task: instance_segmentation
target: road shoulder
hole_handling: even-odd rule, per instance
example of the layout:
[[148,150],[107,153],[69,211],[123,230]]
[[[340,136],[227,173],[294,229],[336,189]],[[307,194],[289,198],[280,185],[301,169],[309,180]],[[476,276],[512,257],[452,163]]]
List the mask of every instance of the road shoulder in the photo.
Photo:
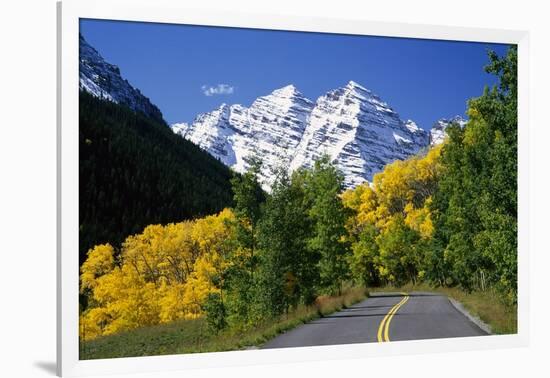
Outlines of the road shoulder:
[[473,315],[458,301],[450,297],[448,297],[448,299],[455,309],[461,313],[465,316],[472,322],[489,335],[492,335],[493,333],[490,326],[484,322],[478,317]]

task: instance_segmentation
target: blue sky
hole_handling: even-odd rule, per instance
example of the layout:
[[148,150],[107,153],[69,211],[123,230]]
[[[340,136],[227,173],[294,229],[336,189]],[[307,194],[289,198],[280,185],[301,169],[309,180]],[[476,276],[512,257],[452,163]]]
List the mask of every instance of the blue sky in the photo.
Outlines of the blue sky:
[[396,38],[259,30],[97,20],[81,20],[80,27],[84,37],[107,61],[120,67],[121,74],[159,107],[168,123],[192,121],[197,114],[215,109],[222,103],[250,105],[255,98],[292,83],[307,97],[314,101],[329,90],[341,87],[352,79],[375,92],[405,119],[411,119],[427,130],[439,118],[465,114],[467,99],[481,94],[484,86],[496,84],[495,78],[482,70],[487,61],[487,49],[491,49],[502,55],[507,50],[505,45]]

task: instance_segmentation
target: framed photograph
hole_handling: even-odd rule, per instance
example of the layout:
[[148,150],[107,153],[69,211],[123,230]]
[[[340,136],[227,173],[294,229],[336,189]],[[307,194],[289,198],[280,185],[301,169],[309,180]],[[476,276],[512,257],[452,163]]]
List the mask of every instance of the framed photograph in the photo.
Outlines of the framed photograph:
[[528,343],[527,151],[528,129],[528,36],[527,32],[209,11],[188,9],[174,1],[58,2],[58,374],[64,376],[141,372],[465,350],[522,346]]

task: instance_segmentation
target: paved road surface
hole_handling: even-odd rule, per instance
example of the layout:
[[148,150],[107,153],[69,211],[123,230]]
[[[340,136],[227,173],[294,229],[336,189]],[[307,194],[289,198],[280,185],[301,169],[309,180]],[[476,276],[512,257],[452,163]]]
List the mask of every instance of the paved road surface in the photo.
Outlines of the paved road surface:
[[486,332],[482,330],[454,307],[445,295],[425,292],[413,292],[411,293],[374,293],[371,297],[344,310],[300,326],[277,337],[266,343],[262,348],[276,348],[343,344],[373,342],[385,342],[389,341],[478,336],[486,335]]

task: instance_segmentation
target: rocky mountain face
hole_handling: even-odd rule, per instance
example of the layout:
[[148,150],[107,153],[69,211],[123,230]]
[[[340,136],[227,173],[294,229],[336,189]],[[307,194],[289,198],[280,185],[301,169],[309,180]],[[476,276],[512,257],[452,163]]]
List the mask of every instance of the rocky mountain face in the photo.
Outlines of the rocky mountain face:
[[270,95],[258,97],[249,108],[238,105],[230,105],[223,104],[217,109],[209,113],[199,115],[191,125],[185,123],[172,125],[173,131],[203,148],[224,163],[239,172],[245,172],[249,167],[249,159],[255,156],[261,158],[263,164],[261,173],[268,186],[272,183],[273,172],[279,166],[289,166],[301,141],[308,122],[309,116],[314,106],[312,102],[305,98],[294,86],[290,85],[274,91]]
[[80,59],[79,64],[80,71],[79,78],[79,88],[88,92],[98,98],[105,99],[118,104],[124,105],[135,111],[139,111],[152,118],[161,121],[163,118],[160,110],[146,97],[136,88],[133,87],[127,80],[122,78],[118,67],[105,61],[98,51],[88,44],[82,35],[79,36]]
[[447,136],[446,131],[447,127],[453,124],[458,124],[462,128],[467,124],[467,120],[458,115],[454,117],[449,119],[444,118],[437,121],[432,127],[430,131],[430,145],[433,146],[440,144],[444,141]]
[[178,123],[171,126],[173,131],[196,144],[238,172],[246,171],[249,159],[255,156],[263,160],[261,179],[267,189],[272,184],[275,170],[279,167],[286,167],[292,171],[301,167],[311,167],[318,158],[327,153],[344,174],[346,187],[353,187],[365,181],[371,181],[374,174],[382,170],[385,165],[399,159],[404,159],[415,154],[429,145],[430,135],[411,121],[403,121],[395,111],[375,94],[351,80],[346,86],[330,91],[313,102],[305,97],[292,85],[275,90],[271,94],[259,98],[248,108],[238,105],[223,105],[211,112],[199,115],[191,124]]

